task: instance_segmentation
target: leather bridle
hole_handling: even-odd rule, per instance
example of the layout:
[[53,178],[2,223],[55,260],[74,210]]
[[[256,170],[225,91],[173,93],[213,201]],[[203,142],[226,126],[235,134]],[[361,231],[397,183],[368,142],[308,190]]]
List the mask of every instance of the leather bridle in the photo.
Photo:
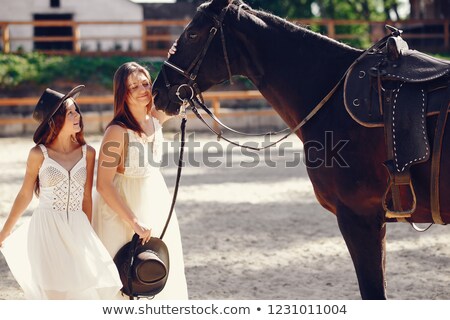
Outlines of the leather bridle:
[[[169,92],[169,98],[172,102],[181,103],[186,106],[188,100],[192,100],[196,96],[200,96],[203,102],[203,99],[198,85],[196,81],[198,73],[208,50],[212,42],[218,31],[220,31],[222,48],[230,82],[232,84],[232,77],[231,68],[228,56],[223,27],[223,22],[229,6],[228,6],[221,11],[220,15],[216,15],[208,12],[201,8],[198,9],[198,11],[210,18],[214,24],[209,31],[209,35],[203,48],[186,70],[168,61],[164,61],[164,64],[162,68],[162,74],[164,79],[165,85]],[[167,67],[183,75],[188,81],[187,83],[176,85],[171,85],[166,74],[165,67]],[[183,96],[181,89],[187,88],[187,95]],[[171,93],[174,93],[178,100],[173,101]]]

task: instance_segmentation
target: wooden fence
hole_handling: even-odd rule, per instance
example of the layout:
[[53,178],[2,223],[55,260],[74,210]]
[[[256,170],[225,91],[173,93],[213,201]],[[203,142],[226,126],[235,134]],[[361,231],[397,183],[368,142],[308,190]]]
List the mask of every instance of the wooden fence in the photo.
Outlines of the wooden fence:
[[[264,99],[259,91],[253,90],[248,91],[232,91],[208,92],[204,93],[205,100],[212,106],[213,112],[216,116],[229,117],[239,117],[244,115],[259,116],[270,116],[275,115],[275,111],[272,109],[267,109],[248,111],[236,111],[229,113],[221,114],[221,101],[226,100],[260,100]],[[34,106],[40,97],[27,97],[25,98],[0,98],[0,107]],[[112,94],[107,96],[81,96],[77,98],[77,102],[81,105],[110,105],[112,108],[113,100]],[[30,117],[16,117],[0,118],[0,126],[19,124],[31,124],[36,123],[32,118],[30,113]],[[109,122],[112,118],[112,112],[100,112],[102,113],[87,114],[82,117],[85,122]],[[188,113],[188,117],[194,117],[193,113]]]
[[[44,42],[71,42],[73,50],[62,50],[42,51],[51,54],[74,54],[89,55],[98,54],[105,55],[124,54],[144,56],[162,57],[166,56],[169,47],[182,31],[188,20],[148,20],[139,22],[87,21],[80,22],[76,21],[0,21],[0,44],[4,53],[13,52],[11,44],[15,41]],[[403,38],[410,39],[436,39],[441,42],[440,49],[432,48],[438,51],[450,51],[450,20],[420,20],[386,21],[344,20],[319,19],[299,19],[292,22],[316,28],[320,28],[320,32],[331,38],[344,41],[366,37],[368,41],[373,42],[385,35],[384,24],[390,24],[406,30]],[[41,36],[21,37],[11,34],[11,26],[54,27],[68,27],[72,29],[71,36]],[[84,49],[82,45],[83,41],[100,41],[109,40],[115,41],[124,40],[138,40],[141,44],[141,50],[131,50],[88,51]],[[94,25],[98,28],[106,27],[135,26],[140,26],[142,31],[140,35],[121,36],[117,35],[101,36],[92,36],[83,34],[80,30],[83,26]],[[356,33],[349,30],[346,26],[357,26],[362,26],[364,31]],[[425,29],[431,27],[438,31],[419,31],[421,33],[411,32],[415,29]]]

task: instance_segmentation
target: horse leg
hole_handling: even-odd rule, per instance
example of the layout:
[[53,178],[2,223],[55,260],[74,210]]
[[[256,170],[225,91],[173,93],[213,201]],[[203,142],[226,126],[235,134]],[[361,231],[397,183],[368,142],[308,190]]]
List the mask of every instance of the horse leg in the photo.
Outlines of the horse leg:
[[385,245],[386,225],[378,215],[368,216],[363,216],[355,214],[351,209],[344,207],[338,209],[337,214],[338,225],[343,236],[353,261],[358,281],[362,299],[386,299],[385,274],[385,265],[386,251]]

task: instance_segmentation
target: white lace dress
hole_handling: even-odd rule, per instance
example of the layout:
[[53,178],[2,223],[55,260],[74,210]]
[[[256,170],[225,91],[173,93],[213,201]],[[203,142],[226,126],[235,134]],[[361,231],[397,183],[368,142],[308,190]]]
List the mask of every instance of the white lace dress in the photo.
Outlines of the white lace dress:
[[44,160],[39,171],[40,194],[39,203],[29,222],[22,225],[5,240],[2,250],[9,267],[16,280],[23,290],[26,299],[113,299],[122,286],[115,264],[97,236],[85,214],[82,210],[82,204],[87,172],[86,167],[86,144],[82,148],[82,157],[69,172],[57,162],[48,156],[45,146],[39,145],[44,155]]
[[[162,147],[163,141],[162,128],[158,120],[152,118],[155,130],[153,141],[144,135],[140,137],[138,133],[128,129],[129,142],[124,174],[116,173],[114,180],[114,184],[118,191],[132,211],[138,217],[139,221],[152,228],[152,235],[159,237],[163,229],[169,213],[172,197],[169,193],[165,182],[160,170],[160,164],[162,156]],[[163,240],[169,249],[170,264],[169,275],[165,288],[153,299],[176,300],[188,299],[187,287],[184,268],[184,263],[180,231],[176,213],[174,211]],[[113,258],[122,246],[131,240],[134,233],[130,226],[119,217],[104,201],[100,195],[96,193],[94,201],[93,227]],[[128,298],[119,295],[118,298]]]

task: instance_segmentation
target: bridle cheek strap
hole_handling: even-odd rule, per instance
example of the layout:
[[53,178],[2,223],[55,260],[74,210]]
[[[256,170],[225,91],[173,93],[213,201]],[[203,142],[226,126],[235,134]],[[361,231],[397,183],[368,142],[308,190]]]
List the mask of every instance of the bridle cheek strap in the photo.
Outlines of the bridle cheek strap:
[[[163,65],[162,72],[165,83],[167,89],[170,89],[172,86],[169,81],[164,67],[168,67],[177,72],[187,79],[188,83],[182,85],[191,87],[191,90],[203,100],[200,90],[196,81],[197,76],[207,52],[218,30],[220,29],[222,48],[230,82],[232,85],[232,75],[230,63],[227,50],[223,25],[223,20],[228,10],[228,6],[221,11],[219,16],[211,14],[201,9],[198,10],[213,20],[214,25],[210,30],[208,38],[203,48],[186,70],[166,60]],[[187,99],[180,99],[182,103]],[[175,100],[174,102],[179,103],[180,101]],[[176,91],[179,92],[180,86]]]

